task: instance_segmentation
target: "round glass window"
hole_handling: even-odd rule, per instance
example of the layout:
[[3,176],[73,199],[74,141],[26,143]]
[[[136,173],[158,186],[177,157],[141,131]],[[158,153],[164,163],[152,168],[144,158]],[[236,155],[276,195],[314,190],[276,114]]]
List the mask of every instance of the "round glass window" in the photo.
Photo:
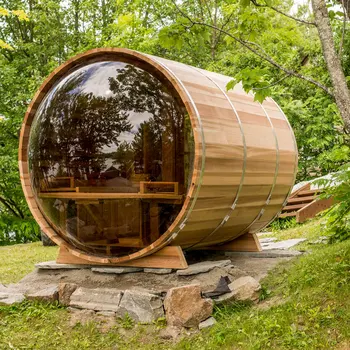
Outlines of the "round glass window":
[[190,120],[183,103],[173,87],[166,81],[150,73],[150,69],[139,63],[135,65],[130,62],[118,61],[102,61],[81,66],[66,74],[47,94],[37,110],[30,132],[28,155],[31,182],[38,206],[49,223],[59,235],[74,246],[91,254],[107,256],[122,256],[135,252],[152,243],[165,233],[177,216],[182,207],[192,176],[194,152],[194,140]]

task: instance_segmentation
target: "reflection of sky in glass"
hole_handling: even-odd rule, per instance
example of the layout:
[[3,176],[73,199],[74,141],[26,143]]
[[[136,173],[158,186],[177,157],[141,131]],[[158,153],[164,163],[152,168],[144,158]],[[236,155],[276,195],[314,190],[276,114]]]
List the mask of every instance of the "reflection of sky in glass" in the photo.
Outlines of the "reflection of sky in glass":
[[[44,113],[49,106],[56,93],[66,85],[70,84],[77,76],[82,75],[83,79],[80,84],[69,91],[69,94],[76,95],[80,93],[91,93],[96,96],[107,97],[105,98],[115,95],[110,89],[109,80],[110,76],[114,78],[118,76],[117,69],[123,69],[127,64],[123,62],[109,61],[111,62],[100,62],[87,65],[78,69],[60,81],[45,98],[38,110],[37,115]],[[130,132],[122,132],[118,138],[120,142],[132,143],[134,136],[138,131],[141,123],[148,121],[152,115],[147,112],[137,112],[130,110],[132,111],[128,111],[129,117],[129,121],[132,121],[132,128]],[[116,144],[112,142],[110,145],[105,145],[99,150],[103,153],[115,152],[118,148]],[[109,165],[112,165],[109,160]]]

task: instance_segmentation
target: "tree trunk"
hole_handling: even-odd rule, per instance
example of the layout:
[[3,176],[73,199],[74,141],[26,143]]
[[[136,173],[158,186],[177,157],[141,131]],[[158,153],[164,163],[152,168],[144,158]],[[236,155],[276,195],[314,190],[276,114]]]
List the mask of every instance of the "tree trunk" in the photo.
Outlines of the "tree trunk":
[[332,30],[329,18],[325,0],[311,0],[316,23],[319,34],[324,56],[331,79],[334,90],[334,97],[340,113],[345,125],[346,130],[350,133],[350,92],[348,88],[344,72],[342,68],[340,59],[337,54],[335,47]]

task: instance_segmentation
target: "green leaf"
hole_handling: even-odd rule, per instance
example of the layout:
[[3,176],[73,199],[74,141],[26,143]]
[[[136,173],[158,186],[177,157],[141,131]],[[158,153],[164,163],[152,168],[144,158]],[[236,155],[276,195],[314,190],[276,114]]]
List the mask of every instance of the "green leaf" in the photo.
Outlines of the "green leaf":
[[226,86],[226,90],[228,91],[233,89],[238,82],[237,80],[233,79],[229,81]]
[[250,7],[250,0],[240,0],[240,6],[244,8],[248,7],[249,5]]
[[336,14],[333,10],[329,10],[328,13],[331,20],[333,20],[334,19]]
[[256,90],[254,96],[254,101],[259,101],[257,102],[263,103],[263,102],[266,98],[267,97],[271,95],[271,93],[270,89],[266,88],[267,89]]

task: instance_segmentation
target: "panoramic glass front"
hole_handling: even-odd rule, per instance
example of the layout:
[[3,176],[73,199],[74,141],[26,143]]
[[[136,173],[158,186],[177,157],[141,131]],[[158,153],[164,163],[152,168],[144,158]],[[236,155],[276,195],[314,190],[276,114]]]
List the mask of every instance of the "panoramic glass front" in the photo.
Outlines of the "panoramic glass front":
[[176,93],[165,81],[161,81],[142,67],[127,62],[105,61],[86,65],[71,72],[52,88],[39,107],[31,128],[28,153],[31,182],[39,208],[57,233],[76,247],[92,254],[122,256],[138,251],[158,239],[171,225],[180,211],[191,180],[194,154],[194,141],[189,117],[181,100]]

